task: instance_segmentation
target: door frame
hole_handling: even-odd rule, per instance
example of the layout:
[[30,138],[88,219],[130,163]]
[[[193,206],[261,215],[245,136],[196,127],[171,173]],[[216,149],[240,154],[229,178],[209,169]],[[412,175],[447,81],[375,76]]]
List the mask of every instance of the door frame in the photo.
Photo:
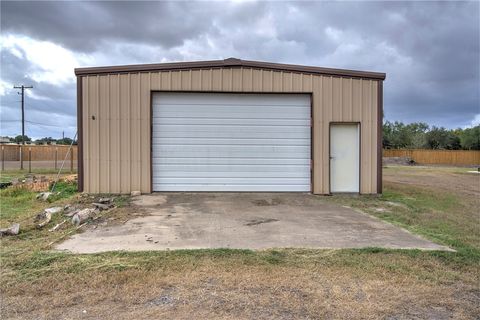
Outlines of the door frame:
[[[329,130],[328,143],[329,147],[328,158],[329,167],[328,171],[329,187],[329,195],[336,194],[361,194],[361,190],[362,176],[361,172],[362,146],[362,137],[361,122],[349,121],[345,122],[339,121],[329,122]],[[332,180],[331,177],[332,160],[331,153],[331,138],[332,126],[335,125],[357,125],[358,131],[358,146],[359,150],[358,155],[358,163],[359,167],[358,173],[359,177],[358,178],[359,183],[358,186],[358,192],[332,192],[331,183]]]
[[[314,194],[314,147],[315,143],[314,138],[314,110],[313,99],[314,97],[313,92],[307,92],[301,91],[297,92],[291,91],[287,92],[261,91],[232,91],[228,90],[224,91],[218,90],[213,90],[209,91],[203,90],[150,90],[149,100],[150,134],[150,193],[157,192],[153,190],[153,95],[156,93],[192,93],[231,94],[268,94],[303,95],[308,95],[310,100],[310,172],[310,194]],[[235,191],[218,191],[221,192],[227,193]],[[209,191],[198,191],[201,192],[211,192]]]

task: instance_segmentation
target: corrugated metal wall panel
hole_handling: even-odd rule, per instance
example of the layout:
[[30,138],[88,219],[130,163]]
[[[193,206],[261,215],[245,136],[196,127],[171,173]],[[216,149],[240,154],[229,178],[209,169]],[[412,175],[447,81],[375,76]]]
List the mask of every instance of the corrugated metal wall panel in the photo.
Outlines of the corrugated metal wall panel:
[[[322,112],[323,108],[322,79],[322,77],[313,77],[314,85],[314,90],[312,94],[312,104],[313,132],[312,143],[313,165],[313,193],[322,193],[323,188],[323,181],[326,177],[324,173],[323,160],[322,160],[324,153],[325,142],[323,138],[319,139],[316,137],[324,137],[324,120]],[[299,80],[300,85],[299,90],[303,91],[304,82],[301,77]]]
[[[151,150],[150,143],[144,143],[144,141],[151,141],[151,133],[150,129],[151,121],[150,117],[151,103],[151,96],[152,78],[153,74],[149,73],[141,73],[141,104],[140,123],[141,127],[140,140],[140,172],[139,176],[140,182],[140,190],[150,190],[150,152]],[[158,79],[158,74],[156,74]]]
[[[296,92],[312,94],[313,120],[314,193],[329,193],[329,125],[331,121],[361,122],[361,193],[376,193],[377,147],[377,99],[378,81],[357,79],[246,68],[217,68],[212,69],[123,74],[115,74],[103,76],[82,76],[83,89],[84,189],[88,192],[120,192],[125,193],[138,189],[144,192],[151,192],[150,161],[150,91],[189,91],[193,90],[222,92]],[[275,117],[292,117],[288,113]],[[98,120],[92,120],[93,114]]]
[[109,190],[109,181],[110,177],[109,175],[110,167],[109,160],[110,156],[109,143],[109,128],[110,120],[108,100],[109,99],[108,86],[109,76],[99,76],[99,104],[98,119],[97,123],[99,127],[99,165],[100,167],[98,179],[99,179],[98,186],[99,190]]
[[109,77],[110,85],[110,89],[109,93],[110,101],[109,115],[111,120],[107,125],[109,126],[110,154],[110,179],[109,183],[111,192],[116,193],[120,193],[120,182],[121,170],[120,163],[121,159],[120,148],[121,140],[117,138],[120,136],[121,129],[120,118],[120,107],[119,109],[120,93],[119,86],[120,88],[119,75],[114,75]]

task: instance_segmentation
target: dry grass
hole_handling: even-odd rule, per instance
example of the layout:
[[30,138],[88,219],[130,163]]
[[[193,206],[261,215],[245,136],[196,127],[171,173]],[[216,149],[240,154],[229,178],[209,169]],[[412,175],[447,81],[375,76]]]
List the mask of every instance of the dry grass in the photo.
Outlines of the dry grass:
[[[417,184],[412,190],[411,180],[402,184],[401,180],[410,175],[410,171],[395,168],[386,170],[386,192],[383,198],[365,197],[334,197],[330,200],[356,207],[394,223],[400,224],[427,237],[456,248],[458,252],[426,252],[415,250],[387,250],[374,248],[359,250],[277,250],[259,251],[218,249],[214,250],[192,250],[157,252],[117,252],[87,255],[75,255],[47,250],[44,246],[55,236],[46,231],[28,230],[17,237],[2,240],[1,261],[1,274],[2,318],[35,319],[81,318],[102,319],[202,318],[243,319],[343,319],[347,318],[370,319],[476,319],[480,313],[479,224],[476,206],[478,200],[468,193],[448,192]],[[112,212],[110,218],[120,221],[127,218],[127,209]],[[126,198],[120,204],[129,205]]]
[[[74,262],[68,257],[59,257],[50,261],[51,266],[43,268],[47,275],[10,285],[5,295],[6,315],[12,316],[16,313],[23,318],[78,318],[85,309],[90,317],[109,319],[120,318],[124,319],[133,318],[148,319],[153,317],[188,318],[193,314],[198,318],[262,319],[271,318],[347,318],[376,319],[387,315],[404,317],[439,318],[437,315],[469,319],[478,314],[478,290],[467,274],[459,270],[455,271],[435,261],[418,262],[425,257],[421,252],[414,255],[385,252],[370,253],[333,251],[243,252],[211,251],[129,254],[123,253],[76,257]],[[38,264],[35,269],[42,269]]]

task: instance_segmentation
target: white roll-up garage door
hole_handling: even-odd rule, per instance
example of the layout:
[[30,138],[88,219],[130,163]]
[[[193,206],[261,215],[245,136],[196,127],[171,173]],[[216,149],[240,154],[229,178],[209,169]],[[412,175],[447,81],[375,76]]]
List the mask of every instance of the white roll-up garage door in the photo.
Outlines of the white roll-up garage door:
[[289,191],[310,192],[311,126],[310,96],[298,94],[234,94],[200,93],[153,93],[152,165],[153,191]]

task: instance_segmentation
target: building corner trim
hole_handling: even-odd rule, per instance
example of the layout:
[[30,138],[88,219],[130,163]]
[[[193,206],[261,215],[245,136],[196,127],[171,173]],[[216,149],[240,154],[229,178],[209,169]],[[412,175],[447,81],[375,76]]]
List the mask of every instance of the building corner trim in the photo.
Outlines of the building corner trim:
[[382,194],[383,190],[383,171],[382,173],[383,167],[383,147],[382,149],[383,141],[383,80],[378,80],[377,97],[378,98],[377,105],[377,194]]
[[78,192],[84,192],[84,183],[83,160],[83,95],[82,80],[82,76],[77,76],[77,142],[78,146],[77,151],[77,163],[78,185]]

